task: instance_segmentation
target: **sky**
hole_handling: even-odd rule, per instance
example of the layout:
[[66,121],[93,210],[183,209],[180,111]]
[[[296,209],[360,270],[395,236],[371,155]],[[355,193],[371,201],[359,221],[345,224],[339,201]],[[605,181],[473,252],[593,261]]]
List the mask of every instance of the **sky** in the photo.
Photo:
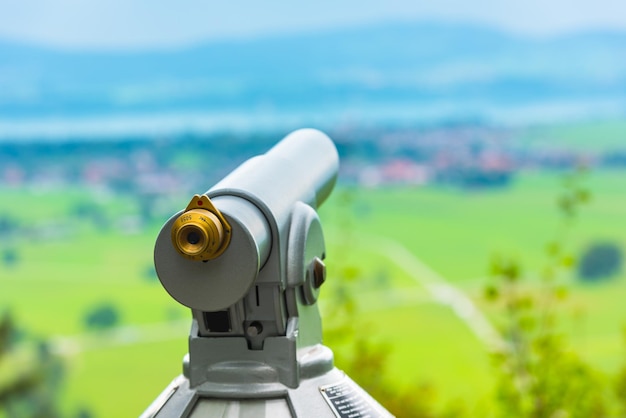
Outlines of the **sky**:
[[343,26],[400,20],[437,20],[486,24],[515,33],[537,36],[543,36],[588,29],[626,29],[626,0],[442,0],[430,1],[408,0],[318,0],[314,1],[256,0],[225,1],[197,0],[163,1],[155,0],[0,0],[0,39],[32,43],[66,49],[160,49],[195,44],[215,39],[246,38],[262,35],[316,30]]

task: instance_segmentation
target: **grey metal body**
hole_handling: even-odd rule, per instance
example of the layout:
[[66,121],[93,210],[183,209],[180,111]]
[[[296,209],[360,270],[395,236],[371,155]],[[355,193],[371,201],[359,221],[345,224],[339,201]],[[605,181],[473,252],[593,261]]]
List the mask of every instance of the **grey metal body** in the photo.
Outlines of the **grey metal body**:
[[363,416],[390,416],[387,412],[333,365],[332,352],[322,344],[321,320],[316,302],[324,273],[322,261],[326,255],[323,233],[316,210],[330,194],[337,178],[339,161],[335,146],[327,136],[316,130],[304,129],[292,133],[265,154],[248,160],[205,193],[233,227],[231,241],[225,252],[216,259],[204,262],[181,258],[172,245],[170,232],[173,222],[182,212],[175,215],[164,225],[155,245],[155,264],[160,281],[173,298],[192,309],[193,319],[189,339],[189,352],[184,361],[183,372],[141,417],[264,417],[298,416],[324,417],[342,416],[327,392],[339,397],[352,392],[354,404],[341,400]]

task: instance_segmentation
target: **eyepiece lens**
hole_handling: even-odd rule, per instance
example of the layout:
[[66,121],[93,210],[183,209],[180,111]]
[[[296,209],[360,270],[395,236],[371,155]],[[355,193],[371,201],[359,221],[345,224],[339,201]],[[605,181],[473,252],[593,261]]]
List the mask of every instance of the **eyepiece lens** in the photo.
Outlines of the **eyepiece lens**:
[[223,252],[225,248],[220,248],[224,242],[224,227],[221,220],[212,212],[202,209],[191,209],[178,217],[174,222],[171,231],[172,244],[179,254],[188,259],[195,260],[207,260],[215,258]]
[[192,245],[194,245],[200,242],[201,238],[200,234],[196,231],[191,231],[187,234],[186,238],[188,243]]

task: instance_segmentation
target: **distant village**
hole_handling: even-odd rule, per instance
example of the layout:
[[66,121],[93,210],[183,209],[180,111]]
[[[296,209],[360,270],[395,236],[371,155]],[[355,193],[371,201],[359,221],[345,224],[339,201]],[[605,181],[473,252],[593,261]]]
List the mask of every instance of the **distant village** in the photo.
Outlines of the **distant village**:
[[[141,195],[155,195],[173,192],[185,193],[203,191],[247,158],[264,152],[285,134],[263,134],[254,135],[213,134],[209,135],[186,134],[175,137],[137,138],[120,138],[103,141],[88,140],[8,142],[0,142],[0,184],[6,186],[31,185],[44,188],[72,185],[106,188],[114,192]],[[520,170],[561,170],[581,165],[626,168],[626,149],[604,154],[586,154],[565,149],[550,148],[548,140],[546,146],[530,148],[518,139],[519,131],[480,126],[451,126],[426,129],[363,129],[341,128],[328,133],[336,142],[341,158],[340,183],[365,187],[447,185],[462,188],[500,188],[509,185]]]

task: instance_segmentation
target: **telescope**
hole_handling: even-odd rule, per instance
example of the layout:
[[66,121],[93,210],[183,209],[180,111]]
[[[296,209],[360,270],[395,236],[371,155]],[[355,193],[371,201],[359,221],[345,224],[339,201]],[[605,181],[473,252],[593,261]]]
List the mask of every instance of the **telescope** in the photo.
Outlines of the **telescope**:
[[334,366],[332,350],[322,344],[322,327],[317,301],[326,276],[324,236],[317,210],[331,193],[338,175],[339,159],[335,144],[323,133],[313,129],[302,129],[291,133],[266,153],[249,159],[202,195],[195,195],[185,209],[173,215],[163,226],[157,238],[154,251],[155,266],[161,284],[176,301],[191,309],[192,315],[188,352],[183,361],[183,371],[142,414],[141,418],[257,417],[261,418],[306,417],[324,418],[341,417],[389,417],[393,416],[343,372]]

